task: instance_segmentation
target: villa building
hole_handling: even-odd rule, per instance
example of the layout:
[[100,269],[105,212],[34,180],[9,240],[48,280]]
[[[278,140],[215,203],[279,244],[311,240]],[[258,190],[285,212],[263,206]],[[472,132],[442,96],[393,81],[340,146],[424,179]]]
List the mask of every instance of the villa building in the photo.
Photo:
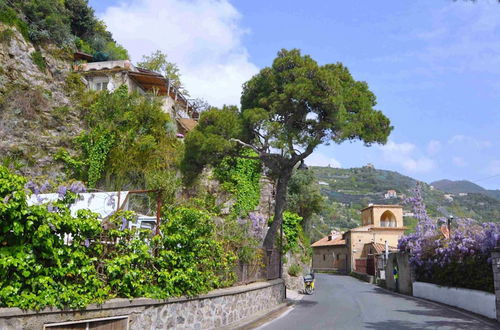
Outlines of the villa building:
[[82,75],[85,83],[88,89],[97,90],[105,90],[112,91],[122,85],[126,85],[129,91],[144,94],[148,93],[160,98],[163,110],[170,115],[177,125],[177,132],[181,135],[185,134],[196,126],[199,114],[193,107],[185,96],[174,86],[170,83],[169,79],[158,73],[134,66],[129,60],[120,60],[112,61],[92,62],[92,56],[82,53],[77,52],[74,56],[76,63],[74,66],[74,70]]
[[327,236],[312,244],[313,252],[313,269],[318,270],[329,270],[343,272],[357,271],[371,274],[375,273],[376,258],[385,252],[387,246],[390,251],[396,250],[398,241],[406,229],[403,225],[403,210],[402,206],[396,205],[371,205],[361,210],[361,226],[343,233],[333,232]]

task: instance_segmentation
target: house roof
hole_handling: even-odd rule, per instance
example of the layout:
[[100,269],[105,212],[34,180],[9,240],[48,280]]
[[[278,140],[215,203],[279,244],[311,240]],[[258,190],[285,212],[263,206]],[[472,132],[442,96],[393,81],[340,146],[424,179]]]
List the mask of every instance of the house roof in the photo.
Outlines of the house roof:
[[333,237],[332,240],[328,240],[328,236],[326,236],[312,244],[311,247],[331,246],[338,246],[345,245],[345,240],[340,236]]
[[190,131],[194,129],[197,124],[197,121],[193,119],[187,118],[177,118],[177,122],[187,131]]
[[[376,254],[383,254],[385,251],[385,244],[372,242],[365,244],[370,246],[375,250]],[[390,252],[391,251],[395,251],[399,250],[397,248],[392,246],[388,246]]]
[[383,208],[404,208],[400,205],[394,205],[376,204],[372,204],[374,205],[370,205],[360,210],[363,211],[372,208],[376,207]]
[[79,51],[75,51],[73,57],[75,61],[80,60],[93,61],[93,59],[94,59],[92,55]]

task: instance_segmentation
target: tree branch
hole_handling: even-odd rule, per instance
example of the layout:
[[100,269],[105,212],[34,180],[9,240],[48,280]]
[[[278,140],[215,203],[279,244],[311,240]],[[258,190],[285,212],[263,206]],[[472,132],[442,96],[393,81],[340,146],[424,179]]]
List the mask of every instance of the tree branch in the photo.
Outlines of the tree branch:
[[243,146],[250,148],[256,152],[257,152],[260,156],[261,152],[259,149],[252,145],[244,142],[240,140],[235,138],[231,138],[230,141],[236,142]]

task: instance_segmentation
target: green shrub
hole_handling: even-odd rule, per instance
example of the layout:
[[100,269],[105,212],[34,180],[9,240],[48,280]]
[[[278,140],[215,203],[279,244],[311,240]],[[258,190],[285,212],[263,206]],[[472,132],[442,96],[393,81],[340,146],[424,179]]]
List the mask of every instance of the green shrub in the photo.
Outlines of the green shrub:
[[[82,308],[91,303],[100,303],[112,297],[149,297],[161,299],[183,295],[193,296],[217,288],[234,284],[235,278],[233,270],[236,258],[233,253],[224,248],[224,243],[215,237],[215,226],[209,214],[196,209],[182,207],[166,210],[166,217],[162,220],[161,231],[162,235],[154,236],[147,230],[128,229],[128,223],[136,220],[131,212],[119,211],[109,218],[105,230],[95,214],[81,209],[74,217],[67,206],[75,201],[82,186],[75,183],[68,187],[59,187],[58,192],[64,198],[47,204],[28,206],[25,189],[37,191],[40,187],[20,176],[12,174],[4,167],[0,167],[0,217],[2,224],[0,235],[0,307],[19,307],[25,309],[40,309],[50,306],[62,308]],[[64,238],[71,235],[72,242],[66,244]]]
[[297,249],[299,245],[299,238],[302,233],[302,228],[301,223],[303,219],[298,214],[287,211],[283,212],[283,232],[285,240],[283,244],[283,252],[285,253],[288,251],[298,252]]
[[14,32],[12,29],[8,28],[0,32],[0,43],[2,43],[8,45],[9,45],[11,41],[14,34]]
[[32,53],[31,54],[31,58],[32,60],[37,66],[40,70],[40,71],[45,72],[46,70],[46,63],[45,59],[41,53],[40,51],[36,51]]
[[297,277],[302,273],[302,267],[298,264],[294,264],[290,266],[288,270],[288,273],[290,276]]
[[16,11],[10,7],[6,2],[0,1],[0,21],[10,26],[15,26],[25,39],[25,40],[29,40],[29,30],[28,26],[24,21],[20,19]]

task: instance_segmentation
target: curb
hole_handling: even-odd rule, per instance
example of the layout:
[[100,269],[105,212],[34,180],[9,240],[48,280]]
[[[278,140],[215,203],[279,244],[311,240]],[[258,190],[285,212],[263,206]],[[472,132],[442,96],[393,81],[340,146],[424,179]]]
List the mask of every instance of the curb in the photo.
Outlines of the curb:
[[[365,282],[367,284],[378,288],[388,293],[404,298],[411,299],[422,302],[430,304],[438,307],[445,308],[460,314],[471,318],[477,321],[489,326],[493,328],[499,328],[500,324],[494,320],[485,317],[481,315],[452,306],[433,301],[418,297],[407,295],[397,292],[388,289],[374,284]],[[363,282],[362,280],[358,279]]]
[[294,304],[288,301],[281,304],[270,310],[255,315],[247,319],[243,320],[237,322],[218,329],[223,330],[231,330],[235,329],[242,330],[248,330],[255,329],[276,318],[287,311],[287,310]]

